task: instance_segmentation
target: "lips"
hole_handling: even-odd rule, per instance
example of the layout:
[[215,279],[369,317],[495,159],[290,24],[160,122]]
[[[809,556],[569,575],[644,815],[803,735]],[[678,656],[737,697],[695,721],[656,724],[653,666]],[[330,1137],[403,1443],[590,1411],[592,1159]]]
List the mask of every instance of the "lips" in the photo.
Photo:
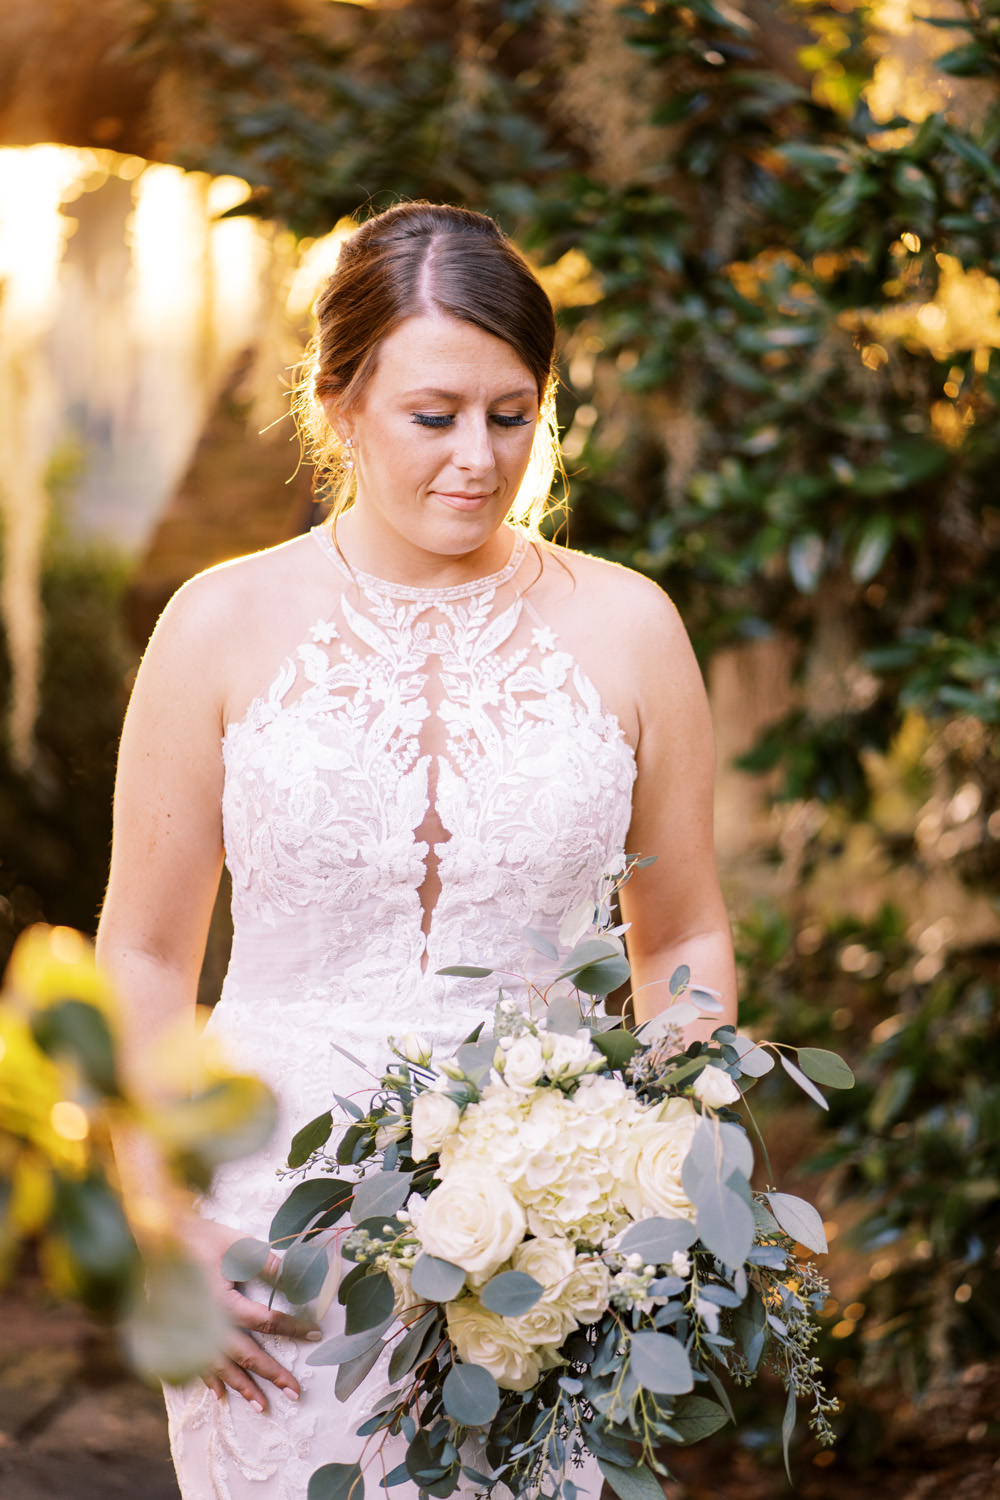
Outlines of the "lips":
[[484,492],[473,494],[469,494],[450,492],[436,492],[437,496],[445,503],[455,508],[472,510],[480,507],[492,497],[492,492]]

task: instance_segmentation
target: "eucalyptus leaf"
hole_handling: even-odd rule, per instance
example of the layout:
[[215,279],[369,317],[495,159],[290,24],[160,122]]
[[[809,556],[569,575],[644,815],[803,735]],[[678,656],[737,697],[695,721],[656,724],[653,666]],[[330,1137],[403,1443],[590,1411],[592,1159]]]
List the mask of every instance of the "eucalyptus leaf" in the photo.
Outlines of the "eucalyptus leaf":
[[614,955],[576,971],[573,981],[577,989],[589,995],[606,996],[612,993],[629,979],[631,971],[627,958],[622,955]]
[[320,1177],[297,1184],[273,1217],[269,1231],[271,1245],[282,1246],[287,1245],[306,1229],[310,1228],[310,1237],[322,1229],[330,1227],[343,1216],[351,1204],[353,1185],[331,1177]]
[[698,1007],[687,1000],[680,1000],[673,1003],[636,1029],[636,1034],[646,1046],[657,1040],[672,1027],[683,1027],[698,1019],[702,1013]]
[[351,1360],[341,1363],[335,1380],[334,1391],[336,1398],[341,1401],[347,1400],[359,1387],[375,1365],[382,1354],[383,1346],[380,1342],[375,1342],[370,1348]]
[[438,975],[451,977],[482,978],[490,976],[494,971],[489,968],[467,965],[453,965],[441,968],[435,971]]
[[699,1011],[704,1014],[718,1014],[724,1012],[724,1006],[720,997],[709,991],[694,987],[687,992],[691,1001],[697,1004]]
[[360,1465],[355,1463],[350,1465],[331,1463],[318,1468],[310,1477],[307,1489],[307,1500],[364,1500],[364,1482]]
[[524,929],[524,937],[532,948],[543,956],[553,961],[558,960],[558,950],[555,945],[547,936],[533,928],[529,927]]
[[227,1249],[223,1257],[220,1268],[223,1277],[235,1283],[244,1283],[260,1276],[271,1252],[270,1245],[252,1238],[244,1238],[237,1241]]
[[780,1063],[784,1070],[802,1090],[825,1110],[829,1109],[825,1098],[810,1080],[785,1054],[780,1053]]
[[535,1305],[544,1292],[543,1286],[528,1274],[514,1270],[502,1272],[491,1278],[482,1288],[479,1294],[481,1303],[489,1310],[503,1316],[516,1317],[526,1312]]
[[318,1296],[326,1280],[329,1269],[328,1251],[324,1243],[306,1241],[291,1247],[284,1255],[278,1284],[283,1294],[294,1304],[302,1304]]
[[456,1363],[446,1376],[442,1386],[442,1395],[445,1411],[455,1421],[466,1427],[478,1427],[490,1422],[499,1408],[500,1394],[496,1379],[486,1370],[473,1364]]
[[676,1395],[690,1391],[693,1387],[693,1375],[687,1353],[683,1345],[671,1335],[657,1332],[640,1331],[632,1334],[629,1346],[630,1367],[641,1387],[657,1394]]
[[804,1047],[798,1049],[798,1062],[803,1072],[816,1082],[837,1089],[851,1089],[854,1085],[855,1080],[852,1070],[837,1053],[824,1049]]
[[669,982],[669,991],[672,996],[676,996],[688,986],[691,976],[689,965],[681,965],[672,972]]
[[416,1258],[411,1277],[411,1285],[415,1295],[436,1302],[449,1301],[456,1296],[465,1283],[465,1270],[443,1259],[423,1253]]
[[765,1196],[769,1206],[782,1229],[792,1238],[817,1254],[827,1254],[828,1247],[822,1219],[815,1207],[800,1197],[778,1192],[767,1192]]
[[787,1396],[781,1431],[783,1456],[785,1471],[788,1478],[789,1484],[793,1484],[790,1465],[790,1441],[794,1429],[796,1417],[796,1398],[794,1386],[790,1386]]
[[549,1002],[546,1013],[546,1022],[548,1030],[557,1034],[572,1035],[582,1028],[582,1020],[579,1001],[571,995],[567,996],[559,995]]
[[688,1250],[698,1237],[696,1226],[686,1219],[671,1220],[655,1217],[633,1223],[617,1240],[618,1247],[623,1254],[638,1253],[646,1264],[659,1265],[668,1263],[675,1252]]
[[389,1276],[384,1271],[376,1271],[364,1276],[352,1285],[345,1302],[346,1313],[345,1322],[345,1333],[350,1334],[362,1332],[381,1323],[392,1314],[394,1305],[394,1290]]
[[306,1362],[311,1365],[321,1366],[346,1363],[356,1358],[381,1341],[381,1337],[392,1320],[387,1318],[382,1325],[353,1335],[337,1335],[321,1344],[307,1356]]
[[729,1044],[739,1053],[739,1065],[742,1072],[749,1077],[763,1077],[774,1068],[774,1059],[771,1053],[750,1038],[738,1032]]
[[392,1216],[403,1206],[409,1194],[412,1172],[375,1172],[364,1178],[355,1185],[351,1219],[356,1225],[367,1219]]
[[430,1336],[437,1340],[437,1309],[431,1309],[416,1320],[394,1346],[389,1365],[389,1380],[394,1383],[409,1373],[427,1352],[425,1346]]

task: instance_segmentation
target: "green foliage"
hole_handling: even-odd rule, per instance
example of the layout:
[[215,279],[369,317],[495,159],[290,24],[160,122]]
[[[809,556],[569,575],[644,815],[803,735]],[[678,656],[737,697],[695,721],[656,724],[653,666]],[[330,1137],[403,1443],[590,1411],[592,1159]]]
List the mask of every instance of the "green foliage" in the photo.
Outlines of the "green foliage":
[[[93,932],[106,881],[115,759],[126,699],[126,673],[133,657],[124,636],[121,611],[125,574],[123,561],[96,549],[72,548],[54,536],[47,545],[42,582],[44,633],[40,712],[36,728],[37,756],[29,773],[23,775],[11,767],[5,742],[0,749],[0,964],[5,962],[17,932],[29,922],[43,919]],[[9,699],[9,667],[6,651],[0,648],[0,705]]]

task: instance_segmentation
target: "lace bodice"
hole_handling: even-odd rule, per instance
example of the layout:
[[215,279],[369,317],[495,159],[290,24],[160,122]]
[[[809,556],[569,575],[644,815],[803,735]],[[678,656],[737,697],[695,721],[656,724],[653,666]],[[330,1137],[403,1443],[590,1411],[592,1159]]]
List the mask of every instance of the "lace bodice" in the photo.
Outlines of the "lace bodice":
[[[630,816],[635,757],[616,719],[604,709],[594,685],[532,605],[527,542],[516,532],[510,560],[500,572],[457,588],[430,590],[391,584],[348,568],[325,528],[312,533],[330,565],[331,604],[244,715],[225,731],[223,817],[226,856],[233,883],[234,949],[223,992],[210,1023],[232,1061],[262,1076],[279,1099],[279,1123],[271,1146],[220,1171],[204,1212],[260,1237],[289,1186],[276,1176],[293,1131],[344,1095],[372,1090],[387,1058],[386,1036],[418,1031],[444,1056],[493,1011],[498,981],[440,976],[439,968],[460,963],[487,965],[505,974],[504,988],[515,993],[526,972],[526,926],[556,938],[563,917],[597,890],[601,875],[623,849]],[[316,1398],[264,1425],[232,1403],[214,1407],[201,1387],[168,1397],[176,1461],[186,1495],[301,1500],[309,1473],[330,1434],[318,1420]],[[336,1432],[351,1434],[385,1381],[376,1368],[348,1407],[336,1409]],[[279,1341],[274,1352],[304,1380],[321,1379],[304,1362],[303,1348]]]

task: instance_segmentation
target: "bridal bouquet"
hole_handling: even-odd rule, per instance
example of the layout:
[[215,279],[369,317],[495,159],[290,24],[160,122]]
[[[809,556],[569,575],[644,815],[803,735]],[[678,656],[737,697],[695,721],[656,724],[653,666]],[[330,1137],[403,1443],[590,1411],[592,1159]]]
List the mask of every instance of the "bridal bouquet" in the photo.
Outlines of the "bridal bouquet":
[[[754,1150],[735,1105],[776,1060],[821,1105],[817,1084],[850,1087],[851,1072],[834,1053],[774,1047],[720,1025],[710,1042],[681,1046],[680,1026],[719,1005],[680,968],[669,983],[675,1001],[664,1015],[634,1031],[592,1013],[593,996],[613,989],[627,969],[620,937],[599,900],[596,925],[563,958],[543,937],[528,936],[553,964],[548,983],[534,982],[527,1002],[500,998],[491,1037],[472,1036],[454,1057],[437,1058],[418,1036],[404,1038],[370,1103],[336,1100],[350,1123],[330,1156],[333,1109],[302,1129],[291,1144],[290,1168],[319,1171],[295,1187],[271,1224],[270,1244],[285,1251],[280,1287],[293,1302],[341,1300],[347,1330],[318,1347],[309,1362],[339,1365],[335,1392],[345,1400],[381,1359],[388,1389],[360,1430],[374,1452],[389,1433],[406,1439],[405,1462],[378,1476],[387,1488],[409,1480],[428,1496],[447,1497],[464,1481],[488,1495],[501,1483],[518,1495],[576,1497],[573,1475],[588,1451],[623,1500],[662,1500],[663,1450],[703,1438],[733,1417],[725,1382],[747,1383],[764,1363],[780,1372],[788,1393],[783,1430],[786,1453],[799,1396],[811,1402],[810,1426],[829,1442],[831,1410],[811,1348],[828,1287],[799,1252],[826,1249],[820,1214],[800,1197],[750,1189]],[[362,1465],[328,1464],[313,1474],[308,1500],[362,1500]],[[227,1273],[239,1280],[256,1273],[268,1246],[244,1240],[231,1250]],[[489,969],[443,970],[485,976]]]

